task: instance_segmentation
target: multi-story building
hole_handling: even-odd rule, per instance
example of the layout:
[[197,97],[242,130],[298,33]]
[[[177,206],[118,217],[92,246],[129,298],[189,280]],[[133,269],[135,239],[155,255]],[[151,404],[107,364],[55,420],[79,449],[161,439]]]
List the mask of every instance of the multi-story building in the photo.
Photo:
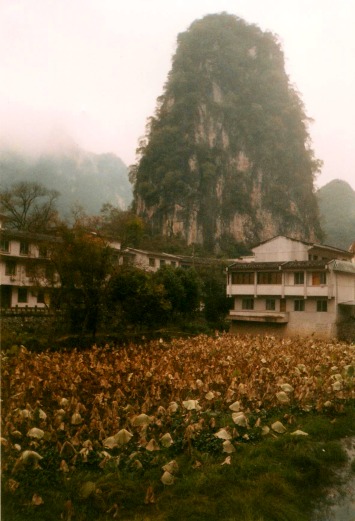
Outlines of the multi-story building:
[[18,231],[14,230],[1,229],[0,238],[0,300],[1,308],[35,308],[42,309],[47,308],[50,303],[50,295],[52,288],[58,286],[58,278],[48,257],[48,244],[59,239],[52,236]]
[[232,332],[268,333],[282,335],[314,335],[329,338],[340,336],[342,325],[346,324],[347,331],[352,328],[355,337],[355,266],[353,252],[318,244],[310,243],[282,236],[278,236],[260,244],[252,249],[253,255],[239,259],[227,268],[227,295],[234,298],[234,305],[229,314]]

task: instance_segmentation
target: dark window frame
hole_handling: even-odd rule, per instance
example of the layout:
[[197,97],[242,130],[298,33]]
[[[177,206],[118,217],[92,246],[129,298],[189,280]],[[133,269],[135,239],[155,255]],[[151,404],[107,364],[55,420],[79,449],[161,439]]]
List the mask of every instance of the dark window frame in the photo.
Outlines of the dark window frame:
[[325,299],[317,299],[317,312],[328,312],[328,301]]
[[327,283],[327,273],[324,271],[315,271],[317,272],[312,272],[311,277],[312,275],[312,286],[317,286],[326,285]]
[[30,250],[30,246],[28,242],[29,241],[20,241],[20,255],[29,255]]
[[253,285],[255,280],[255,276],[254,272],[232,272],[231,277],[231,281],[232,285]]
[[257,275],[257,283],[259,284],[266,285],[270,284],[271,285],[281,285],[282,283],[282,272],[280,271],[272,271],[268,272],[258,272]]
[[9,253],[10,251],[10,240],[3,237],[1,237],[0,242],[0,251],[4,253]]
[[301,312],[305,311],[305,300],[303,299],[295,299],[294,302],[294,311],[297,312]]
[[18,300],[17,298],[18,303],[28,303],[28,288],[26,287],[19,287],[18,290],[18,296],[17,294]]
[[265,305],[265,309],[268,311],[275,311],[276,309],[276,299],[274,298],[266,298]]
[[15,276],[16,274],[16,262],[11,260],[7,260],[5,264],[5,275],[10,276]]
[[246,297],[242,299],[242,310],[254,310],[254,299],[249,297]]
[[294,285],[303,285],[304,283],[305,278],[304,277],[304,272],[302,271],[296,271],[298,272],[294,272]]

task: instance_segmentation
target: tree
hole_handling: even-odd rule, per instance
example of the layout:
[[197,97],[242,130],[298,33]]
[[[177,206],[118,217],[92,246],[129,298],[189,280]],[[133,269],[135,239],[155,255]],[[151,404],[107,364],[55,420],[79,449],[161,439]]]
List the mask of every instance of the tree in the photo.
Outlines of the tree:
[[154,275],[154,280],[165,287],[166,299],[170,302],[171,308],[171,314],[173,319],[178,315],[185,319],[187,317],[191,318],[199,308],[201,297],[201,281],[193,268],[186,269],[182,268],[174,268],[170,266],[164,266],[157,271]]
[[121,244],[121,248],[132,247],[138,247],[145,232],[145,224],[143,220],[131,211],[127,210],[122,210],[108,203],[101,208],[101,217],[98,221],[98,226],[101,231],[109,236],[112,236],[120,240]]
[[202,282],[202,298],[204,306],[204,314],[205,318],[210,325],[217,328],[225,328],[226,326],[225,320],[232,303],[232,299],[226,296],[226,278],[223,263],[201,267],[199,268],[198,273]]
[[171,304],[168,300],[164,286],[155,279],[152,274],[131,266],[120,266],[110,280],[108,295],[109,306],[113,311],[113,318],[121,324],[125,326],[130,325],[142,327],[147,326],[150,328],[164,324],[168,318],[171,308]]
[[56,200],[60,193],[54,190],[49,190],[39,183],[35,182],[18,182],[0,192],[0,210],[7,218],[7,225],[8,227],[31,232],[44,232],[51,228],[57,221],[57,217]]
[[98,235],[90,232],[78,221],[71,229],[63,225],[61,231],[61,242],[52,246],[51,253],[51,259],[60,279],[59,304],[66,314],[69,321],[71,332],[83,334],[90,333],[95,337],[99,323],[105,311],[106,301],[106,293],[108,285],[114,266],[112,259],[112,249],[105,240]]

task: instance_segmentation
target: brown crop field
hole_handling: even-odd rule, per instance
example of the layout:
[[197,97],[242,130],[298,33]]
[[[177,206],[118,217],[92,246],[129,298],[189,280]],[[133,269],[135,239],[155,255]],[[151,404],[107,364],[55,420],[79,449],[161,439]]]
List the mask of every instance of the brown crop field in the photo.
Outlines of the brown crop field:
[[[135,483],[145,491],[142,504],[155,504],[158,490],[171,490],[180,479],[178,459],[182,454],[191,459],[191,469],[203,466],[204,454],[213,454],[219,465],[232,463],[240,447],[270,438],[288,436],[292,439],[306,438],[309,433],[302,430],[298,416],[319,413],[336,419],[355,398],[354,372],[355,366],[355,349],[353,345],[309,339],[277,339],[273,337],[241,337],[222,335],[214,338],[203,336],[166,343],[161,340],[138,346],[132,345],[116,348],[94,346],[88,350],[33,353],[22,347],[16,356],[2,355],[2,450],[3,484],[5,495],[15,498],[18,505],[17,519],[36,517],[54,497],[44,492],[49,489],[46,480],[53,480],[53,488],[67,491],[62,495],[58,494],[56,507],[62,519],[92,519],[80,513],[73,497],[78,494],[78,502],[93,501],[104,519],[130,519],[119,491],[109,493],[104,477],[120,471],[128,472]],[[161,517],[156,513],[152,519],[180,519],[172,517]],[[151,519],[145,516],[131,519]],[[69,481],[76,491],[68,488]],[[80,473],[80,483],[75,480]],[[96,484],[102,479],[101,488]]]

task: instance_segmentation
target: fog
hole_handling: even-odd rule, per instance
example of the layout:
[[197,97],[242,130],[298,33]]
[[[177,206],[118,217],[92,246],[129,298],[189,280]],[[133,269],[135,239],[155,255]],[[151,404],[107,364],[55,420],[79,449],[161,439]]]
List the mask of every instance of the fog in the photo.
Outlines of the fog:
[[193,1],[133,0],[126,2],[115,0],[0,0],[0,64],[2,79],[0,83],[0,146],[10,146],[34,154],[76,144],[93,152],[114,152],[128,165],[135,161],[135,151],[140,137],[144,135],[147,118],[154,114],[156,99],[162,92],[169,71],[178,33],[185,31],[194,20],[210,13],[227,11],[278,35],[285,54],[287,74],[300,93],[305,105],[307,115],[314,120],[309,129],[316,157],[325,162],[316,184],[320,187],[334,178],[344,179],[355,189],[355,158],[354,135],[355,107],[353,96],[355,89],[355,34],[352,27],[355,12],[354,3],[348,0],[287,0],[197,0]]

